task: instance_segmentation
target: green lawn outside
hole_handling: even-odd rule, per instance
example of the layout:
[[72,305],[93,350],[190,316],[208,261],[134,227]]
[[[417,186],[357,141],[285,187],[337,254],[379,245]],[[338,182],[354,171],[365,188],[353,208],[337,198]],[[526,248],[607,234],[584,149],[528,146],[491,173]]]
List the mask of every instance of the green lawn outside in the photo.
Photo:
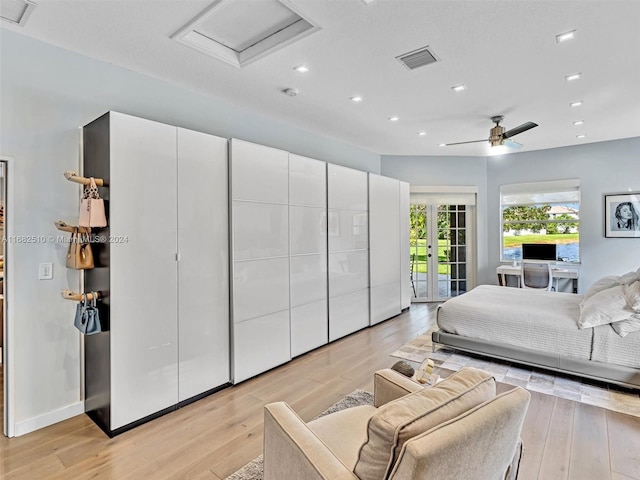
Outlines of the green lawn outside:
[[579,240],[579,233],[570,233],[568,234],[550,234],[544,235],[536,234],[512,236],[503,236],[503,243],[504,247],[514,247],[519,246],[523,243],[553,243],[557,244],[570,243],[577,243]]
[[[417,245],[411,243],[410,250],[410,254],[416,254],[415,259],[414,272],[423,273],[427,272],[426,258],[427,253],[426,240],[417,239]],[[448,249],[448,244],[446,240],[438,240],[438,258],[439,262],[446,262],[448,258],[445,251]],[[445,264],[438,264],[438,273],[448,275],[450,272],[450,266]]]

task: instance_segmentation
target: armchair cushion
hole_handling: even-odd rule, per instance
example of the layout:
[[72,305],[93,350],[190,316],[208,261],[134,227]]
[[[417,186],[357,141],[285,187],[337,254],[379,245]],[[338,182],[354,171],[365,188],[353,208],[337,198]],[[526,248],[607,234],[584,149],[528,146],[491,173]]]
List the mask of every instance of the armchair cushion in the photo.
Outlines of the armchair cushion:
[[517,474],[521,445],[519,437],[530,400],[530,394],[519,386],[472,409],[449,421],[436,426],[427,432],[406,442],[390,476],[389,480],[413,480],[417,478],[439,479],[492,480],[514,479]]
[[383,480],[387,478],[406,441],[427,431],[434,427],[455,417],[495,397],[496,393],[495,379],[489,373],[473,368],[463,368],[433,387],[421,389],[379,407],[369,421],[368,430],[368,439],[361,449],[354,471],[359,478],[369,480]]
[[367,428],[369,420],[375,413],[377,409],[371,405],[364,405],[345,409],[309,422],[308,427],[335,455],[340,461],[352,471],[357,461],[360,448],[367,440]]

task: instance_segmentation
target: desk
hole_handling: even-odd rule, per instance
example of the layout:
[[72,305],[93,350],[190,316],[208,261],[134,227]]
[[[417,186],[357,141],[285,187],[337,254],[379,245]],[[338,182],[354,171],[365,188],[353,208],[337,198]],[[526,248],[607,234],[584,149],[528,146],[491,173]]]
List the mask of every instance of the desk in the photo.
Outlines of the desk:
[[[578,289],[579,267],[570,267],[552,266],[552,274],[554,279],[558,279],[563,278],[572,280],[573,293],[577,293]],[[498,277],[498,282],[500,286],[507,286],[506,277],[507,275],[518,276],[518,285],[519,285],[521,274],[521,266],[506,265],[497,266],[496,272]]]

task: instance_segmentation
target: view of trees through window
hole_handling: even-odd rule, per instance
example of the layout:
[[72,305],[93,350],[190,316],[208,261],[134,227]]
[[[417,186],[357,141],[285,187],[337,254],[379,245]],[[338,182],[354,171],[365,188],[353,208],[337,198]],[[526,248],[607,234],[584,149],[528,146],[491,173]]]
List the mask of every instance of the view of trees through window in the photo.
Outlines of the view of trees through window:
[[503,206],[502,211],[503,240],[502,249],[503,260],[522,260],[522,243],[552,243],[557,245],[558,260],[572,262],[579,262],[579,203],[554,203],[552,204],[522,205],[515,205]]

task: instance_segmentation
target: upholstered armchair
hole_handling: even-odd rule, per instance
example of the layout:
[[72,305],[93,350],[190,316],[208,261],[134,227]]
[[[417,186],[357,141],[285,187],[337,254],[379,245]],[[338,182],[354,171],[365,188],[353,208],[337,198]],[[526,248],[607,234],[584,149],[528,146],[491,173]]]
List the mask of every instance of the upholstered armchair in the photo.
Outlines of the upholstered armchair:
[[488,373],[472,368],[464,368],[432,387],[424,387],[390,369],[376,371],[374,381],[374,405],[359,406],[339,411],[306,423],[283,401],[265,405],[264,440],[264,480],[407,480],[412,479],[449,480],[512,480],[516,479],[521,452],[520,434],[531,395],[519,386],[496,397],[495,379]]

